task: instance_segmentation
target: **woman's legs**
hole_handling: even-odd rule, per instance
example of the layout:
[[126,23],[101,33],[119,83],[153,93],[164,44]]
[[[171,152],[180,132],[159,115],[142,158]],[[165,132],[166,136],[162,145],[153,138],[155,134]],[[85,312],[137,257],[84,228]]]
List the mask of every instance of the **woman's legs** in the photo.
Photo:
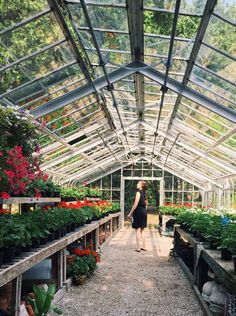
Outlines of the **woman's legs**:
[[143,245],[143,249],[146,249],[146,243],[145,236],[145,232],[144,228],[141,228],[141,232],[140,233]]
[[136,235],[137,249],[138,250],[140,251],[141,247],[141,228],[137,228],[135,229]]

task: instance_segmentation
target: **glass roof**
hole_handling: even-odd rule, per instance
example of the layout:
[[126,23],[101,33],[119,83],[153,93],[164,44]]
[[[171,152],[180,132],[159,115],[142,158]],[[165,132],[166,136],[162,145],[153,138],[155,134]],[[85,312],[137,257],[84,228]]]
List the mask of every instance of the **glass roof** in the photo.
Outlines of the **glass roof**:
[[143,159],[179,176],[183,176],[204,189],[209,183],[221,187],[224,180],[236,173],[236,0],[96,0],[92,1],[78,0],[53,0],[43,1],[21,0],[21,11],[14,2],[0,5],[0,105],[19,105],[21,109],[30,109],[39,127],[41,151],[43,155],[42,169],[60,183],[81,183]]

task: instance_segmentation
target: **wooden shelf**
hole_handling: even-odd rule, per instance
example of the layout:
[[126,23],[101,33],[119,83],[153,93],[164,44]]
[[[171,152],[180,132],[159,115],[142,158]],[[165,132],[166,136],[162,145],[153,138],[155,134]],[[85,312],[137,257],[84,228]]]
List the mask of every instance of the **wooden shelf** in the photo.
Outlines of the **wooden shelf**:
[[32,252],[27,252],[22,254],[19,258],[15,259],[13,264],[0,269],[0,287],[14,279],[38,263],[55,253],[59,251],[80,238],[95,230],[100,226],[105,223],[112,219],[112,218],[120,216],[120,212],[118,212],[100,220],[90,223],[92,224],[87,224],[75,231],[70,233],[58,240],[51,242],[44,246],[37,248]]
[[[188,233],[177,226],[175,229],[179,236],[190,243],[193,247],[195,254],[194,256],[196,260],[196,252],[200,253],[200,259],[203,259],[209,267],[215,274],[216,278],[223,284],[224,284],[228,291],[236,296],[236,274],[234,273],[233,260],[227,261],[221,259],[221,254],[219,250],[212,250],[204,248],[201,242]],[[196,275],[200,274],[197,272],[202,268],[198,264],[196,267],[196,262],[194,262],[194,266]]]
[[38,198],[32,197],[11,197],[13,198],[5,199],[0,198],[0,203],[5,204],[29,204],[46,203],[61,202],[61,198],[59,197],[42,197]]
[[192,234],[188,233],[180,228],[180,226],[179,228],[177,225],[176,230],[183,239],[187,241],[192,245],[194,246],[199,244],[200,243]]
[[225,285],[228,290],[233,294],[236,295],[236,274],[234,273],[233,260],[227,261],[221,259],[221,254],[219,250],[212,250],[204,249],[202,252],[202,257],[207,263],[214,272],[217,277],[218,280]]

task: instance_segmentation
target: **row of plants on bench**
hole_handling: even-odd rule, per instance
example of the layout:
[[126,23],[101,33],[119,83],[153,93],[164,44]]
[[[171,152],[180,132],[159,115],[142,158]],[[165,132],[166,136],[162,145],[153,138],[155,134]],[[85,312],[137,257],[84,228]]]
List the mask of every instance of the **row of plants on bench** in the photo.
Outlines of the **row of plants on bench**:
[[101,197],[102,193],[102,192],[99,188],[95,188],[89,187],[83,186],[85,187],[60,187],[60,194],[62,199],[68,199],[70,198],[74,200],[80,199],[84,199],[86,197],[93,197],[97,198]]
[[203,243],[204,241],[208,242],[211,249],[226,249],[232,253],[232,254],[236,254],[236,213],[227,212],[227,211],[222,212],[209,210],[195,209],[189,210],[185,209],[180,212],[176,218],[176,222],[181,225],[179,226],[183,229],[191,233],[196,237],[198,237]]
[[182,211],[187,209],[187,207],[186,206],[178,205],[163,205],[159,207],[160,211],[160,214],[163,215],[167,215],[176,216]]
[[[97,220],[107,215],[113,211],[111,202],[103,201],[103,206],[99,200],[99,206],[92,202],[90,206],[84,202],[80,202],[80,207],[64,207],[62,203],[59,207],[39,209],[33,212],[21,214],[5,214],[0,217],[0,264],[12,261],[14,256],[19,256],[22,251],[28,251],[32,248],[37,248],[38,246],[62,237],[67,233],[73,231],[78,227],[82,226],[86,223],[90,223],[93,220]],[[117,206],[115,204],[115,211]]]

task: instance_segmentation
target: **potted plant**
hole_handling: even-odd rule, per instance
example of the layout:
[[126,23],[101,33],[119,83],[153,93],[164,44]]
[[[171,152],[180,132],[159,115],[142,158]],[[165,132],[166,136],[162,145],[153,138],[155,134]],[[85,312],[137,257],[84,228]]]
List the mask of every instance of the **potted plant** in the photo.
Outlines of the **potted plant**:
[[232,253],[236,254],[236,223],[228,223],[228,224],[223,226],[222,229],[222,236],[220,246],[217,248],[221,250],[221,255],[223,260],[231,260],[232,258]]
[[71,276],[73,279],[74,284],[78,285],[82,285],[85,281],[88,275],[89,271],[89,267],[86,261],[87,260],[83,258],[85,257],[81,257],[77,256],[71,263],[68,267],[67,271],[69,276]]
[[36,316],[44,316],[48,315],[49,312],[54,312],[57,314],[61,315],[62,313],[61,309],[54,305],[52,303],[56,290],[56,285],[52,284],[48,286],[47,290],[43,287],[34,285],[33,288],[35,299],[33,299],[28,296],[27,295],[27,300],[33,308],[35,315]]

